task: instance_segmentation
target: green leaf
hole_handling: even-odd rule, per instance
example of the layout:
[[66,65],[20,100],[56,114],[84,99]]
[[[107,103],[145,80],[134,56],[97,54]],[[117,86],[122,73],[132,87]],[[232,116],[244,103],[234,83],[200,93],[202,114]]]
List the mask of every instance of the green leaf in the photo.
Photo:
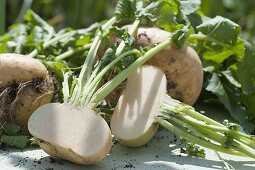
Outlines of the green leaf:
[[248,107],[247,112],[248,112],[247,114],[249,117],[250,120],[251,118],[254,123],[255,121],[255,103],[254,105],[255,101],[255,93],[251,94],[248,94],[250,95],[244,94],[242,94],[241,98],[243,102],[246,107],[247,109]]
[[115,15],[119,16],[120,17],[128,17],[128,18],[132,16],[134,16],[134,15],[136,11],[136,0],[119,0],[116,6],[115,11]]
[[30,137],[28,136],[22,136],[24,135],[16,136],[10,136],[4,135],[1,137],[1,141],[7,145],[13,147],[15,147],[21,149],[25,148],[29,143],[30,139]]
[[237,74],[239,81],[242,86],[242,88],[243,92],[248,94],[255,93],[255,52],[254,45],[251,44],[247,42],[245,42],[245,51],[243,59],[237,64]]
[[58,81],[59,82],[63,82],[63,72],[65,72],[65,70],[68,70],[68,66],[64,64],[60,61],[46,61],[45,63],[48,70],[51,74],[52,76],[53,74]]
[[221,71],[222,75],[224,75],[227,80],[233,85],[236,87],[241,88],[241,84],[234,78],[231,71],[229,70],[224,70],[226,71]]
[[5,34],[1,36],[0,37],[0,43],[6,41],[10,40],[12,37],[10,34]]
[[144,18],[146,19],[154,22],[157,18],[155,14],[155,13],[159,11],[160,7],[163,4],[159,1],[154,1],[156,2],[153,2],[148,5],[144,8],[139,8],[141,9],[137,10],[138,15],[137,13],[136,17],[140,19]]
[[8,52],[22,53],[24,47],[27,43],[28,27],[24,24],[15,24],[10,27],[10,31],[7,33],[12,37],[10,38],[5,40],[7,44],[7,48]]
[[222,63],[224,61],[232,55],[234,54],[234,51],[229,49],[223,49],[220,51],[215,51],[217,50],[209,51],[203,54],[203,58],[206,60],[210,60],[218,64]]
[[6,42],[1,43],[0,41],[0,53],[5,53],[9,52],[7,48],[8,46],[7,47],[7,42]]
[[218,97],[220,101],[225,107],[229,112],[231,116],[241,123],[249,132],[253,131],[254,127],[254,124],[247,120],[246,113],[246,111],[244,107],[241,107],[240,102],[240,91],[237,90],[232,87],[234,86],[232,86],[226,82],[222,82],[222,81],[217,73],[213,73],[211,78],[209,81],[207,87],[206,85],[206,90],[211,92]]
[[[233,57],[237,60],[239,60],[243,58],[244,54],[244,44],[242,40],[238,39],[238,40],[234,45],[230,45],[232,46],[226,44],[222,45],[223,44],[219,45],[211,42],[204,42],[202,48],[206,49],[204,50],[206,51],[202,54],[204,62],[205,61],[211,61],[215,63],[219,66],[228,59],[232,57]],[[200,47],[201,49],[201,46]]]
[[36,25],[42,27],[43,29],[46,33],[47,34],[44,34],[43,38],[44,40],[48,40],[52,38],[55,33],[54,28],[51,26],[38,15],[31,10],[28,10],[25,16],[24,17],[25,21],[30,23],[35,26]]
[[125,29],[120,29],[117,27],[113,27],[111,30],[111,32],[116,34],[117,36],[118,37],[122,39],[125,43],[126,45],[131,46],[134,42],[135,40],[133,36],[129,34],[127,30]]
[[188,15],[195,12],[199,9],[201,2],[200,0],[180,0],[180,2],[181,8],[184,14],[187,15]]
[[190,31],[187,26],[185,26],[181,29],[176,31],[172,34],[172,42],[179,48],[181,48],[184,44],[186,40],[190,33]]
[[226,43],[235,44],[237,40],[238,36],[240,32],[240,26],[237,24],[226,18],[220,16],[216,16],[216,17],[212,19],[207,21],[196,27],[197,30],[208,36],[216,39],[219,41]]
[[3,128],[4,128],[5,133],[8,135],[17,135],[20,131],[21,133],[21,128],[17,125],[12,123],[5,123]]
[[155,21],[155,25],[158,27],[163,28],[163,29],[168,31],[173,32],[183,27],[183,25],[179,25],[176,21],[176,14],[178,14],[178,10],[179,10],[178,4],[172,1],[163,1],[166,3],[162,3],[161,7],[159,9],[159,15],[157,16],[157,20]]
[[35,26],[32,30],[32,31],[29,37],[31,37],[31,38],[34,43],[38,43],[42,42],[43,37],[43,33],[44,31],[41,27],[37,26]]
[[24,34],[26,34],[27,30],[28,30],[28,26],[24,24],[13,24],[10,28],[10,32],[9,30],[8,34],[14,36]]
[[86,44],[90,42],[91,42],[91,40],[90,36],[86,35],[84,36],[80,39],[76,40],[75,45],[77,46],[81,46]]
[[212,92],[212,93],[217,95],[220,96],[224,96],[225,94],[225,92],[220,80],[217,74],[215,73],[213,73],[211,79],[209,80],[209,84],[207,85],[206,90]]

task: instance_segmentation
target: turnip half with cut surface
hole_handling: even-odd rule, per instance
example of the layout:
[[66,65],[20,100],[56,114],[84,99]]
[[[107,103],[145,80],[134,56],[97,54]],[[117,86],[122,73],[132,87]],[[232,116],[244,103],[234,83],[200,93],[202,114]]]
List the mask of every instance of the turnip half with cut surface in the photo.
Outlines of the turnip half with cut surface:
[[[166,93],[166,78],[162,71],[153,66],[143,65],[145,66],[140,67],[132,74],[128,78],[126,87],[119,99],[111,120],[111,129],[114,136],[124,145],[134,147],[140,146],[146,144],[154,135],[159,125],[196,144],[218,151],[230,154],[243,156],[244,155],[255,158],[255,140],[249,135],[239,132],[239,128],[231,129],[195,111],[193,107],[189,106],[171,98]],[[230,136],[233,140],[229,140]]]
[[28,127],[31,134],[37,139],[40,146],[44,151],[54,157],[69,160],[76,163],[83,164],[91,164],[103,159],[108,153],[111,147],[112,140],[112,136],[108,125],[103,118],[102,118],[94,112],[88,109],[80,110],[73,106],[72,105],[56,103],[52,103],[43,106],[36,110],[33,114],[29,120]]
[[123,92],[114,111],[111,121],[111,128],[112,132],[116,138],[120,139],[120,142],[126,145],[131,146],[138,146],[143,145],[149,141],[154,135],[158,128],[158,124],[155,124],[155,117],[157,112],[160,105],[164,100],[164,96],[166,91],[166,78],[161,70],[152,66],[146,65],[139,68],[128,78],[126,88]]

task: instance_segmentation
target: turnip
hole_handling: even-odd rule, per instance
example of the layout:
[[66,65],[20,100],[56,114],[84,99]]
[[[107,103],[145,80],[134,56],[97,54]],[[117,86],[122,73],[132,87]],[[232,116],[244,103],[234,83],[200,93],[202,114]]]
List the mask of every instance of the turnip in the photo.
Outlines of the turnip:
[[[127,82],[126,87],[122,94],[114,111],[111,121],[111,128],[112,132],[117,139],[120,139],[120,142],[128,146],[138,146],[143,145],[149,141],[154,135],[158,128],[158,124],[154,124],[155,114],[158,110],[158,108],[163,101],[166,90],[165,84],[167,83],[165,75],[163,74],[161,70],[155,67],[147,65],[144,66],[136,70],[136,72],[129,76]],[[146,93],[142,91],[148,92]],[[136,111],[139,110],[139,112]]]
[[255,141],[251,136],[241,133],[237,125],[233,124],[225,126],[196,112],[192,107],[173,99],[164,92],[166,92],[167,82],[166,77],[161,70],[153,66],[144,65],[138,69],[128,77],[126,88],[120,97],[111,120],[111,129],[113,134],[123,145],[136,147],[146,144],[153,136],[158,128],[158,124],[188,140],[202,146],[218,151],[236,155],[245,155],[255,158]]
[[[178,49],[174,46],[171,46],[158,53],[154,57],[147,61],[147,64],[153,65],[159,67],[165,74],[167,78],[167,91],[169,95],[173,98],[183,102],[187,104],[191,105],[195,103],[201,91],[203,82],[203,68],[199,57],[193,48],[188,45],[186,45],[180,49]],[[139,27],[136,33],[136,45],[138,48],[148,46],[152,47],[156,44],[164,41],[170,36],[169,32],[157,28],[143,27]],[[129,30],[132,27],[129,25],[122,27]]]
[[94,112],[88,109],[81,110],[76,107],[67,104],[51,103],[52,104],[47,104],[37,109],[31,117],[28,126],[30,133],[34,135],[38,142],[41,148],[52,156],[58,158],[69,160],[76,163],[83,164],[91,164],[96,162],[104,158],[111,148],[112,138],[110,130],[106,121]]
[[[98,31],[91,46],[78,78],[73,81],[75,86],[72,92],[68,83],[69,79],[69,71],[64,76],[63,88],[64,100],[65,100],[63,104],[59,103],[51,103],[38,108],[33,114],[29,120],[28,125],[29,132],[36,138],[40,146],[45,152],[54,157],[63,159],[82,164],[93,164],[103,159],[108,153],[110,151],[112,138],[110,130],[107,124],[103,118],[101,118],[99,114],[93,111],[92,107],[81,100],[84,95],[83,88],[91,74],[97,50],[103,36],[101,31]],[[116,16],[111,19],[101,27],[107,32],[111,25],[116,22]],[[51,125],[44,126],[49,123]]]
[[2,124],[8,120],[12,121],[23,128],[27,127],[27,123],[29,118],[35,109],[42,105],[51,101],[53,96],[54,91],[54,87],[52,79],[50,78],[46,68],[40,61],[23,55],[17,54],[5,53],[7,54],[0,54],[0,112],[0,121]]

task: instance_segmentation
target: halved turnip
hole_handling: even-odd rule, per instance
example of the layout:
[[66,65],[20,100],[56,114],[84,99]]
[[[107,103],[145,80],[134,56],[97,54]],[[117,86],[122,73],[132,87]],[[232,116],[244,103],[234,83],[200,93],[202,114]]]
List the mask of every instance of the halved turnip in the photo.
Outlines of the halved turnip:
[[7,54],[0,54],[0,122],[3,123],[8,120],[13,121],[24,129],[27,125],[27,123],[29,118],[35,109],[42,105],[51,101],[54,93],[54,86],[53,81],[50,77],[46,68],[39,60],[29,57],[23,55],[17,54],[5,53]]
[[45,152],[54,157],[64,159],[80,164],[92,164],[97,162],[103,159],[109,152],[111,147],[112,141],[112,136],[108,125],[103,118],[102,118],[94,112],[88,109],[80,110],[69,104],[51,103],[43,106],[37,109],[33,114],[29,120],[28,125],[29,132],[36,138],[40,146]]
[[126,88],[123,92],[119,99],[117,106],[115,107],[113,115],[111,121],[111,128],[112,132],[117,139],[120,139],[120,142],[128,146],[139,146],[143,145],[149,141],[154,135],[158,129],[158,125],[154,124],[155,118],[155,114],[163,101],[166,90],[166,78],[162,71],[155,67],[147,65],[139,68],[129,77],[127,81]]
[[192,107],[173,99],[166,94],[166,78],[163,72],[157,68],[153,66],[144,65],[136,70],[132,75],[128,77],[126,88],[120,97],[111,119],[111,129],[113,134],[123,145],[135,147],[146,144],[153,136],[158,128],[158,124],[186,139],[196,144],[218,151],[236,155],[246,155],[255,158],[255,140],[250,137],[252,136],[241,133],[237,130],[233,130],[195,111]]

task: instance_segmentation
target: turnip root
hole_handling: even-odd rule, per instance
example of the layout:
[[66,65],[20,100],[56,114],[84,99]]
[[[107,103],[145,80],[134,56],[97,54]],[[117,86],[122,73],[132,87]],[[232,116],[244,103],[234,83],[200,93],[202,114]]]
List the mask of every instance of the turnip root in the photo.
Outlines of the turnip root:
[[49,76],[46,67],[39,61],[33,58],[28,57],[18,54],[6,54],[0,54],[0,107],[0,121],[3,125],[3,123],[8,120],[12,121],[23,128],[27,127],[27,123],[29,118],[35,109],[42,105],[51,101],[53,96],[54,90],[53,80]]
[[[119,140],[121,144],[134,147],[143,145],[147,143],[155,133],[159,124],[167,129],[196,144],[218,151],[235,155],[246,155],[255,158],[255,140],[251,138],[251,136],[239,132],[238,128],[231,129],[209,118],[198,113],[192,107],[173,99],[166,94],[166,89],[167,83],[165,75],[157,68],[154,66],[143,65],[130,75],[127,80],[126,88],[120,97],[111,119],[111,129],[114,136]],[[229,137],[234,140],[229,140]]]
[[110,150],[112,141],[112,136],[109,128],[105,120],[98,115],[92,111],[87,109],[83,110],[80,110],[71,105],[65,104],[54,103],[50,103],[43,106],[37,109],[33,114],[29,120],[28,125],[29,132],[36,138],[41,148],[50,155],[54,157],[64,159],[80,164],[92,164],[98,162],[106,156]]
[[[188,45],[184,45],[181,49],[177,49],[176,47],[172,46],[168,47],[157,54],[148,61],[147,60],[147,64],[153,65],[158,67],[165,73],[167,80],[167,91],[169,95],[173,98],[181,101],[187,104],[191,105],[195,103],[201,91],[203,82],[203,68],[199,57],[192,47]],[[151,28],[141,27],[137,29],[136,42],[136,46],[139,47],[149,46],[153,47],[156,44],[165,41],[170,35],[170,33],[160,29],[156,28]],[[125,26],[122,28],[130,29],[130,25],[129,26]]]

